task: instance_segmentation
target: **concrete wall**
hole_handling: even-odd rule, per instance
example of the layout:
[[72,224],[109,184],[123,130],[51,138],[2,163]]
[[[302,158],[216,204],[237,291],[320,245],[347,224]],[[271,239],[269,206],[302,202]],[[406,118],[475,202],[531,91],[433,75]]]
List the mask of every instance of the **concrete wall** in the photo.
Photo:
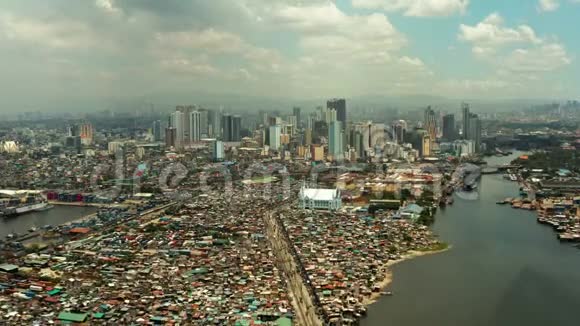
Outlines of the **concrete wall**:
[[288,242],[284,232],[275,217],[274,213],[264,214],[267,235],[278,263],[278,265],[285,277],[292,296],[294,299],[299,323],[309,326],[318,326],[323,324],[314,304],[308,288],[300,274],[300,269],[297,262],[292,254],[291,243]]

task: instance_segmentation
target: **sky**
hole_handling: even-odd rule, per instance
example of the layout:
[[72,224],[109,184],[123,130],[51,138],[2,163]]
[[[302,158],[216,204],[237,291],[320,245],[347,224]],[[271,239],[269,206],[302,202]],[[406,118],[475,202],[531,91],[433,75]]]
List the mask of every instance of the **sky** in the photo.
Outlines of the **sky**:
[[194,92],[292,98],[349,97],[371,95],[397,96],[419,94],[458,98],[536,98],[555,99],[578,98],[580,87],[580,66],[578,60],[580,49],[580,0],[208,0],[50,0],[46,1],[2,0],[0,6],[0,112],[69,102],[82,103],[86,99],[125,98]]

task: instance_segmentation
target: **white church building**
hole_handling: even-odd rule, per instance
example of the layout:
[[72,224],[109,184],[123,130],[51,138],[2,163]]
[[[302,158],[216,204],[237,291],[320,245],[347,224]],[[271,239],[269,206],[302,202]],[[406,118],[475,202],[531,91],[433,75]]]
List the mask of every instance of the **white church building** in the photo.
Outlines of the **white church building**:
[[299,202],[300,208],[307,209],[314,209],[335,211],[342,207],[341,194],[340,190],[336,189],[327,189],[307,188],[303,185],[300,191],[299,196]]

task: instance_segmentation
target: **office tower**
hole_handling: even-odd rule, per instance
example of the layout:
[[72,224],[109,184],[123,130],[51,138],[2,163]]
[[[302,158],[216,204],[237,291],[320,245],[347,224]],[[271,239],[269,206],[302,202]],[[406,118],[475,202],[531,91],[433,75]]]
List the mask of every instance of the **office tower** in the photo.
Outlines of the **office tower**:
[[177,129],[172,127],[167,127],[165,130],[165,142],[167,147],[177,147],[176,139],[177,137]]
[[293,110],[293,115],[296,119],[296,128],[301,127],[301,108],[299,107],[294,107]]
[[342,135],[342,129],[341,122],[337,120],[338,121],[332,121],[330,124],[328,136],[329,140],[329,153],[333,158],[334,160],[338,160],[342,159],[342,152],[343,148],[342,143],[343,138]]
[[264,111],[260,111],[259,116],[260,114],[260,121],[263,126],[268,127],[269,125],[269,115],[268,113]]
[[230,114],[224,114],[222,117],[223,140],[227,142],[236,142],[241,140],[240,136],[241,126],[241,117],[236,115],[234,116]]
[[218,140],[217,140],[212,143],[212,159],[215,161],[221,161],[225,158],[224,151],[224,145],[222,141]]
[[183,144],[185,139],[183,138],[185,137],[184,130],[184,116],[183,112],[179,111],[176,111],[170,114],[170,127],[175,129],[174,145],[173,146],[177,148],[181,147]]
[[210,137],[217,138],[221,136],[221,124],[220,113],[215,110],[208,110],[208,136]]
[[474,142],[475,152],[479,152],[481,149],[481,121],[478,116],[477,114],[473,114],[471,113],[469,117],[469,128],[467,133],[468,139],[473,141]]
[[424,127],[425,129],[428,133],[431,140],[433,141],[436,139],[437,131],[436,118],[435,111],[430,107],[432,106],[428,106],[425,111],[424,114]]
[[272,150],[276,150],[277,151],[280,149],[281,145],[281,126],[279,125],[274,125],[269,127],[269,145]]
[[341,123],[341,127],[344,128],[346,127],[347,116],[346,107],[346,103],[345,99],[331,99],[327,101],[327,108],[336,110],[336,120],[340,121]]
[[304,131],[304,144],[307,145],[311,145],[312,143],[312,129],[306,128]]
[[287,121],[288,119],[288,124],[292,126],[291,129],[291,135],[294,135],[297,129],[298,129],[298,125],[296,116],[288,116]]
[[452,141],[456,139],[455,120],[455,116],[452,114],[448,114],[443,117],[443,128],[442,126],[443,138],[447,141]]
[[365,157],[365,153],[364,134],[357,130],[355,130],[352,139],[353,146],[356,152],[357,158],[361,158]]
[[462,127],[462,138],[468,140],[466,139],[470,139],[468,133],[469,135],[470,125],[470,109],[469,104],[463,102],[461,106],[462,110],[462,118],[463,122]]
[[402,120],[398,120],[393,123],[392,130],[393,135],[391,136],[394,138],[393,141],[399,144],[403,144],[406,141],[405,136],[407,129],[407,125],[406,121]]
[[152,131],[154,141],[159,142],[160,140],[161,142],[163,138],[162,134],[164,133],[164,130],[162,130],[161,121],[162,120],[156,120],[153,122],[153,126]]
[[209,111],[205,109],[201,108],[198,111],[200,115],[200,134],[201,138],[209,137]]
[[190,116],[189,121],[190,125],[188,129],[189,129],[189,142],[196,142],[200,141],[202,132],[201,127],[201,120],[202,114],[198,111],[192,111],[194,112],[190,112]]
[[232,132],[233,140],[231,141],[237,142],[241,141],[241,118],[239,115],[235,115],[234,117],[233,115],[233,128]]
[[325,112],[324,117],[324,121],[328,124],[329,124],[333,121],[337,121],[337,111],[334,109],[327,109]]
[[70,135],[72,136],[76,136],[80,137],[81,143],[83,145],[87,146],[92,144],[94,135],[94,130],[93,125],[87,122],[82,122],[84,123],[77,124],[72,127],[69,131]]

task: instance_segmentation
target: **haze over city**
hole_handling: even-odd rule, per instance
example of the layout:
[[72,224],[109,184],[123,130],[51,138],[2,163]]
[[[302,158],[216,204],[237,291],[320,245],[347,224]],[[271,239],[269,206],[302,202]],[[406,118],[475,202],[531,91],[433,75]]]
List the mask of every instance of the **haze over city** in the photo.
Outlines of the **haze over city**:
[[423,326],[515,326],[577,325],[580,285],[580,73],[579,0],[95,0],[7,1],[0,3],[0,305],[0,325],[26,325]]
[[105,0],[87,1],[68,1],[58,0],[47,2],[8,0],[0,5],[1,92],[0,111],[75,109],[88,111],[111,107],[112,103],[131,103],[146,101],[162,105],[181,100],[217,102],[220,95],[243,96],[253,105],[263,99],[299,100],[320,99],[337,96],[351,98],[373,96],[399,99],[395,103],[413,103],[414,94],[463,100],[530,99],[552,100],[573,98],[580,86],[580,66],[576,59],[580,49],[580,43],[573,27],[580,18],[580,2],[573,0],[523,0],[516,3],[498,0],[484,1],[454,0],[378,0],[300,1],[296,0],[132,1]]

